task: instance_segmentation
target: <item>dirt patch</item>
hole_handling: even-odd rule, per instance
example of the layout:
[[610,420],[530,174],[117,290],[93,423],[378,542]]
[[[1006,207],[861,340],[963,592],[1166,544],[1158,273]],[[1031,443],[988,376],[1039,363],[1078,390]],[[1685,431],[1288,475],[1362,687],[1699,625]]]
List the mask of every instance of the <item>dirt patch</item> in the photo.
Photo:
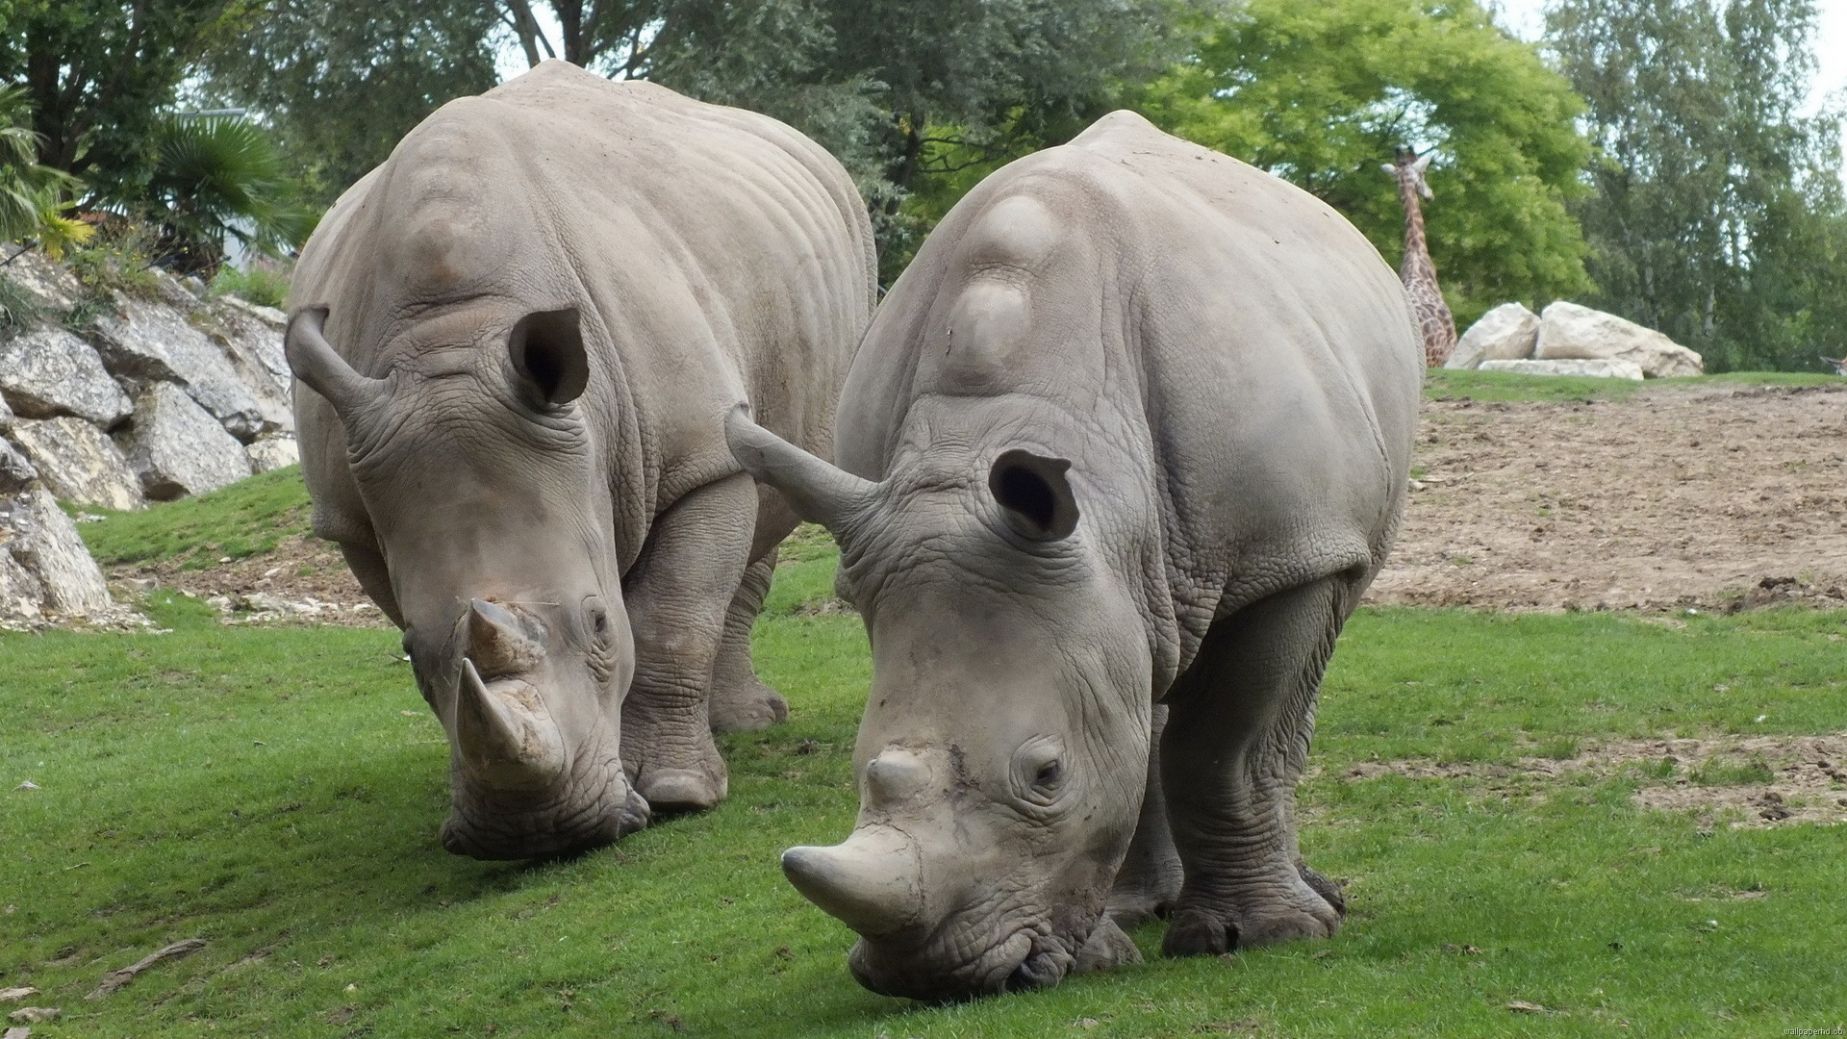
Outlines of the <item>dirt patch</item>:
[[1534,782],[1588,772],[1601,777],[1637,771],[1645,778],[1634,799],[1638,806],[1653,810],[1697,813],[1703,829],[1723,820],[1733,827],[1766,827],[1808,823],[1829,825],[1847,822],[1847,732],[1823,736],[1727,736],[1610,741],[1582,749],[1570,758],[1522,757],[1512,764],[1434,761],[1427,759],[1361,762],[1346,769],[1343,778],[1363,780],[1387,776],[1485,781],[1495,793],[1536,792]]
[[305,621],[356,626],[382,626],[390,623],[362,591],[337,548],[328,542],[298,535],[283,539],[272,553],[222,561],[204,569],[187,569],[173,562],[115,567],[110,574],[111,581],[142,591],[155,586],[175,589],[213,604],[233,622]]
[[1742,387],[1650,388],[1625,401],[1541,402],[1428,401],[1423,408],[1410,505],[1391,560],[1368,593],[1370,602],[1536,610],[1689,607],[1731,609],[1788,602],[1847,607],[1847,389],[1841,387],[1763,388]]

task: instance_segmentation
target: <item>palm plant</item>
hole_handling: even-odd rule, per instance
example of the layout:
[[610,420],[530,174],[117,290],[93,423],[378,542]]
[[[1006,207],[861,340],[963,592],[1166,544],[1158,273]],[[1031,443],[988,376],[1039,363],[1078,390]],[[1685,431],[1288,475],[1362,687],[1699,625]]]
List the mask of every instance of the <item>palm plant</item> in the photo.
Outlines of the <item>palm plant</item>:
[[93,230],[86,224],[65,214],[66,200],[81,184],[69,174],[37,164],[39,136],[29,126],[30,111],[26,91],[22,86],[0,86],[0,241],[35,240],[55,257],[89,238]]
[[274,255],[300,243],[313,225],[313,212],[289,200],[292,184],[282,155],[264,128],[231,115],[172,116],[160,130],[154,172],[147,191],[162,229],[159,263],[181,271],[210,277],[222,262],[227,239],[236,239],[249,249]]

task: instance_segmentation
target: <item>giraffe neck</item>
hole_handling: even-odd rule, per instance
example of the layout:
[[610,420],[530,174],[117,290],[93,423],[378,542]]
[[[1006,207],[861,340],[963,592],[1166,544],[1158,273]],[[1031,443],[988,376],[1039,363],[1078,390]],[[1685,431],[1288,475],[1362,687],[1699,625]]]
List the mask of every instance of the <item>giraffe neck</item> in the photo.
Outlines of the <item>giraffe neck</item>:
[[1404,254],[1401,266],[1401,276],[1408,285],[1414,277],[1426,278],[1434,285],[1436,278],[1435,266],[1429,256],[1420,200],[1410,177],[1402,175],[1398,178],[1398,188],[1405,215],[1404,244]]

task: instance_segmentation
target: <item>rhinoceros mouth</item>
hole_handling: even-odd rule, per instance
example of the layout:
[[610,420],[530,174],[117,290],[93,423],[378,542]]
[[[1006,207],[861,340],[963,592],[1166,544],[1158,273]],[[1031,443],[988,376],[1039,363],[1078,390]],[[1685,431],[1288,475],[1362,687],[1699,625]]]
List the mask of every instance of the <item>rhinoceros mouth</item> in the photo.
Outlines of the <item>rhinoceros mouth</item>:
[[942,930],[922,945],[902,945],[886,940],[860,939],[849,956],[849,968],[863,986],[878,994],[934,1002],[949,1002],[1055,986],[1069,973],[1074,959],[1068,949],[1073,944],[1029,924],[999,927],[1000,938],[971,952],[962,941]]
[[476,791],[458,774],[452,798],[452,813],[442,828],[441,841],[447,851],[480,859],[503,860],[546,858],[577,853],[608,844],[649,824],[649,805],[629,784],[616,757],[598,756],[588,775],[569,776],[559,786],[527,798],[512,798],[502,791]]

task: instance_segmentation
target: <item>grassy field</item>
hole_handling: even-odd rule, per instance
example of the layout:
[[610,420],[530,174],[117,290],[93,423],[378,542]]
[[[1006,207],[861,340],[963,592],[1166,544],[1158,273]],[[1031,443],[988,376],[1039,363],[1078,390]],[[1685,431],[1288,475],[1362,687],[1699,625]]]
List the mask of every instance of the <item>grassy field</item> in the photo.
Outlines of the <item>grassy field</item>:
[[1736,386],[1793,387],[1836,385],[1843,383],[1842,377],[1824,373],[1740,372],[1701,376],[1669,378],[1642,382],[1620,379],[1568,376],[1537,376],[1510,372],[1434,369],[1427,373],[1425,396],[1433,400],[1526,401],[1621,400],[1638,394],[1703,386]]
[[[791,723],[768,733],[725,737],[733,798],[711,814],[671,821],[580,859],[528,865],[481,863],[446,855],[435,837],[447,805],[445,742],[386,629],[223,626],[197,601],[157,590],[147,608],[168,634],[0,634],[0,989],[36,986],[27,1004],[63,1008],[33,1036],[731,1036],[768,1037],[1604,1035],[1771,1036],[1847,1025],[1847,827],[1734,828],[1726,811],[1651,812],[1635,795],[1680,781],[1714,792],[1763,784],[1772,768],[1753,757],[1706,765],[1641,756],[1581,768],[1533,769],[1625,740],[1662,736],[1790,737],[1847,730],[1847,615],[1805,611],[1637,616],[1362,610],[1347,632],[1326,685],[1311,775],[1302,788],[1303,848],[1313,865],[1346,882],[1351,915],[1338,938],[1199,961],[1161,961],[1158,925],[1136,933],[1148,963],[1032,994],[937,1008],[877,997],[857,987],[844,968],[851,933],[799,898],[775,868],[782,847],[844,837],[856,809],[848,759],[869,666],[857,619],[828,609],[834,553],[807,533],[788,546],[756,641],[763,674],[791,697]],[[80,526],[103,558],[189,561],[262,553],[305,526],[305,501],[292,468],[202,498]],[[1432,394],[1552,400],[1554,379],[1438,372]],[[104,976],[171,942],[196,936],[209,944],[96,1001],[84,998]]]

